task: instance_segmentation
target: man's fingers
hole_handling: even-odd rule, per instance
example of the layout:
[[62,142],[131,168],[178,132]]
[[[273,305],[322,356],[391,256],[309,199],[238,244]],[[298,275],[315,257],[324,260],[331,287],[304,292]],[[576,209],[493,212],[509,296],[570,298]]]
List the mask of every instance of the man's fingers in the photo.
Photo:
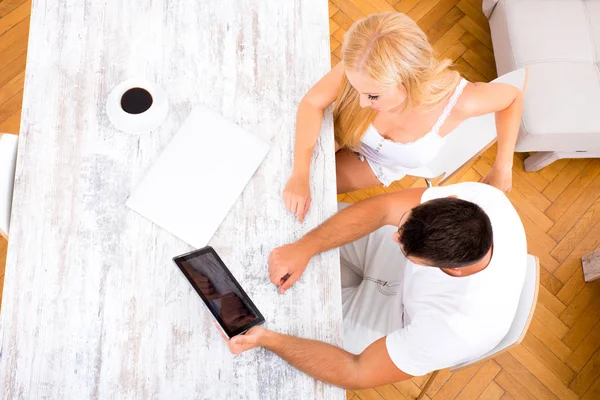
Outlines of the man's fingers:
[[298,278],[297,274],[291,274],[280,287],[279,289],[279,293],[282,294],[286,291],[296,282]]
[[245,338],[242,336],[244,335],[238,335],[234,337],[231,340],[232,343],[239,346],[243,346],[245,343]]
[[290,275],[291,274],[287,273],[282,277],[281,278],[279,284],[280,285],[282,285],[288,278],[289,280]]
[[276,285],[280,285],[281,283],[281,279],[283,278],[287,279],[286,276],[289,276],[288,268],[284,267],[276,267],[274,268],[269,268],[270,272],[269,273],[269,278],[272,283]]
[[270,277],[270,281],[274,284],[279,285],[281,277],[285,275],[280,268],[275,268],[277,269],[273,269],[269,276]]
[[242,347],[247,343],[246,339],[243,335],[239,335],[232,338],[233,339],[228,339],[216,322],[213,321],[213,323],[223,338],[227,343],[228,346],[231,353],[235,354],[239,354],[246,350]]

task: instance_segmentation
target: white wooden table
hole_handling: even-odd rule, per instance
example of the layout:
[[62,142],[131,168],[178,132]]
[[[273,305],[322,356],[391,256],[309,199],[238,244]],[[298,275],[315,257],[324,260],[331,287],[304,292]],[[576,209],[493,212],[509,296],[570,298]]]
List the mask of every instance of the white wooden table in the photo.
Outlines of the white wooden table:
[[[314,155],[312,182],[313,204],[306,222],[300,226],[285,209],[280,195],[291,168],[296,106],[304,93],[330,68],[327,2],[314,0],[126,1],[67,0],[63,1],[37,0],[33,2],[25,95],[2,312],[3,337],[0,375],[1,393],[7,399],[344,399],[344,391],[309,378],[262,348],[234,358],[229,352],[200,301],[171,261],[172,256],[189,251],[190,247],[125,207],[127,198],[195,104],[204,104],[272,143],[273,148],[211,242],[265,316],[268,329],[341,345],[341,306],[338,252],[332,251],[315,258],[301,281],[282,297],[268,280],[267,259],[271,249],[299,237],[336,211],[332,119],[328,117]],[[130,77],[145,77],[167,90],[171,106],[167,120],[157,131],[139,137],[118,132],[105,115],[105,101],[113,86]],[[228,142],[210,151],[227,151]]]

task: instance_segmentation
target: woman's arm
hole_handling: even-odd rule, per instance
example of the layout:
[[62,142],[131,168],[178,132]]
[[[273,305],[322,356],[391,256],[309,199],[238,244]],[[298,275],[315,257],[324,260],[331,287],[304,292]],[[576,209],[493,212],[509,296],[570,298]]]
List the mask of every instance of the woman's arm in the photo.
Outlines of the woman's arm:
[[296,123],[295,150],[292,174],[287,183],[283,193],[284,201],[288,209],[298,216],[298,219],[302,222],[305,214],[309,207],[311,199],[309,186],[310,166],[313,151],[319,136],[322,121],[325,109],[335,100],[344,74],[343,65],[339,63],[308,91],[300,103],[298,109]]
[[504,191],[509,191],[512,185],[512,175],[513,157],[519,130],[523,108],[523,100],[528,78],[527,71],[524,85],[522,90],[508,84],[498,83],[484,83],[480,82],[469,84],[457,106],[457,110],[464,119],[495,112],[496,124],[498,139],[498,149],[496,159],[489,174],[484,178],[484,182],[496,187]]

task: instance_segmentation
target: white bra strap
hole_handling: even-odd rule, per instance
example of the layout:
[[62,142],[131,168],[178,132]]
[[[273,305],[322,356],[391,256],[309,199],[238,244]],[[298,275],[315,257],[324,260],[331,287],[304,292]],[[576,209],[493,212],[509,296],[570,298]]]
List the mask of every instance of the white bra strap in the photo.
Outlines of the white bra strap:
[[469,82],[463,78],[459,83],[456,88],[454,93],[438,119],[431,132],[438,134],[441,127],[449,115],[456,104],[458,100],[464,89]]

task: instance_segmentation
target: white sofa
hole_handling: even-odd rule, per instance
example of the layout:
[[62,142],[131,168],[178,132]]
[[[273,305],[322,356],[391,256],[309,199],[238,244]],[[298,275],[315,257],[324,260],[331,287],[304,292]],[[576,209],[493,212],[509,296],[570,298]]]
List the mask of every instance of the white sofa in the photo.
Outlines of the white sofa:
[[537,152],[526,159],[525,168],[529,171],[535,171],[561,158],[585,158],[600,157],[600,0],[483,0],[483,11],[489,20],[498,75],[502,75],[519,68],[527,68],[530,72],[520,133],[516,148],[517,152]]

